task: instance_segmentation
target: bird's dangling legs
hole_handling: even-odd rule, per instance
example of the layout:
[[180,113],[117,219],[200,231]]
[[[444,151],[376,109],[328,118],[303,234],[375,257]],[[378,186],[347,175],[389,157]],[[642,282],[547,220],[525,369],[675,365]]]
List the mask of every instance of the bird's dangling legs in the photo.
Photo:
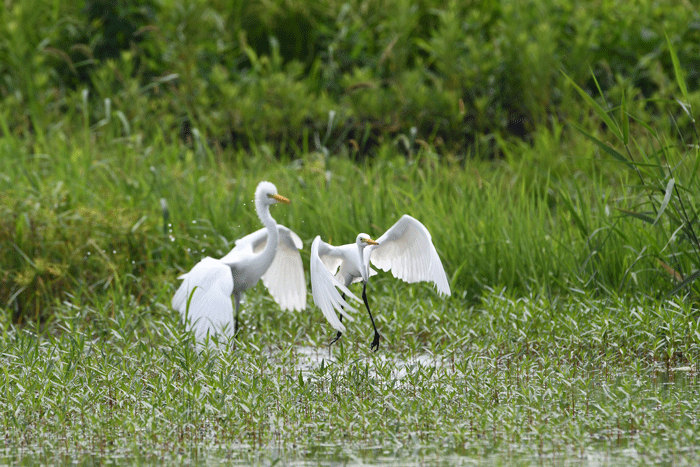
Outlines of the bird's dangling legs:
[[235,307],[234,328],[234,335],[233,333],[234,338],[236,338],[238,333],[238,322],[239,316],[240,302],[241,298],[237,295],[234,295]]
[[[342,335],[342,331],[338,331],[336,336],[335,337],[329,344],[329,352],[330,350],[330,346],[334,343],[339,340]],[[340,312],[339,315],[339,319],[342,323],[343,316]],[[342,296],[343,300],[345,300],[345,293],[343,293]]]
[[379,347],[380,334],[378,332],[371,312],[369,307],[367,298],[366,293],[366,282],[363,282],[363,288],[362,297],[364,301],[375,332],[374,338],[371,344],[371,350],[377,351]]
[[[339,340],[342,335],[342,331],[338,331],[334,339],[329,343],[329,347],[337,341]],[[343,317],[341,313],[339,316],[340,321],[342,322],[342,319]]]

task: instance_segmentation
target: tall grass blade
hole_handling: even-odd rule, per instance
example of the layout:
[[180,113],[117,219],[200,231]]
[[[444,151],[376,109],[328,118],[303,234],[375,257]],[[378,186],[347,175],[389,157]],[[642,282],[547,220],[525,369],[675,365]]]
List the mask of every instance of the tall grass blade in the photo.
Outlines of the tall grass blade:
[[667,294],[667,298],[676,294],[681,290],[688,286],[696,280],[700,275],[700,270],[696,270],[696,271],[687,277]]
[[584,130],[578,126],[572,123],[572,126],[582,134],[588,138],[592,141],[604,151],[611,156],[617,160],[626,164],[631,168],[634,167],[633,163],[624,156],[624,155]]
[[661,260],[657,258],[657,262],[664,270],[670,276],[677,282],[679,282],[683,281],[683,276],[677,271],[667,264]]
[[675,77],[683,98],[685,105],[689,105],[689,101],[687,88],[683,74],[676,51],[672,44],[668,36],[665,32],[666,41],[668,46],[672,61]]
[[622,97],[620,109],[620,117],[622,126],[622,130],[623,142],[626,147],[629,142],[629,117],[627,112],[626,93],[622,91]]
[[654,218],[651,217],[645,214],[635,212],[623,209],[616,209],[619,211],[627,215],[627,216],[636,218],[642,220],[642,221],[650,224],[654,224],[655,222]]
[[589,238],[589,231],[573,203],[569,195],[560,189],[559,191],[560,197],[573,219],[575,225],[577,226],[584,238]]
[[618,139],[623,140],[620,130],[614,121],[602,107],[584,90],[573,81],[568,75],[564,74],[564,75],[573,86],[579,94],[605,123]]
[[667,184],[664,197],[656,218],[653,223],[655,225],[658,221],[664,212],[670,200],[675,184],[675,179],[671,178]]

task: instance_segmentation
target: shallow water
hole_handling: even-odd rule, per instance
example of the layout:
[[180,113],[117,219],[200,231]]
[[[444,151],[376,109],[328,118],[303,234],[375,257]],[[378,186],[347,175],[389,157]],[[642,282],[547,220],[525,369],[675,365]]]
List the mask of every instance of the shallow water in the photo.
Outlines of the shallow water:
[[[399,443],[381,439],[367,441],[302,443],[274,443],[266,445],[221,442],[212,427],[205,432],[198,432],[198,440],[179,445],[175,450],[170,445],[150,446],[150,452],[142,452],[127,441],[117,440],[125,446],[104,446],[98,450],[76,432],[75,439],[39,437],[41,444],[12,445],[7,438],[0,454],[0,464],[7,465],[21,463],[109,463],[119,465],[162,463],[199,464],[311,466],[464,466],[475,465],[498,466],[562,465],[567,466],[694,465],[700,464],[700,436],[659,441],[658,446],[640,438],[646,434],[621,432],[607,433],[591,430],[592,434],[582,435],[579,446],[570,445],[568,438],[549,434],[555,445],[540,449],[525,436],[518,442],[494,441],[477,433],[469,436],[461,445],[445,445],[438,437]],[[412,384],[411,377],[418,372],[421,376],[420,383],[445,384],[445,376],[455,374],[459,365],[427,353],[408,356],[394,356],[387,352],[360,355],[349,361],[338,352],[329,353],[327,347],[298,346],[290,352],[263,350],[272,366],[283,365],[310,382],[319,377],[324,367],[342,374],[360,366],[367,369],[367,375],[380,390],[390,383],[393,389]],[[693,367],[675,367],[669,369],[662,365],[646,367],[646,373],[635,377],[634,372],[613,374],[608,379],[614,388],[617,378],[626,378],[649,393],[649,397],[671,398],[699,391],[698,378]],[[502,365],[496,359],[474,359],[478,365],[498,370]],[[695,415],[686,415],[695,422],[689,429],[700,430],[698,419],[699,407],[679,406],[678,410],[696,410]],[[590,392],[598,394],[605,388],[596,386]],[[699,400],[696,396],[685,398],[691,402]],[[428,368],[435,372],[420,371]]]
[[[323,348],[308,346],[299,346],[295,349],[297,360],[296,368],[306,377],[322,365],[331,365],[337,363],[338,359],[333,353]],[[422,354],[405,359],[394,357],[387,357],[387,353],[377,353],[371,357],[382,363],[390,363],[392,367],[392,379],[400,380],[405,377],[414,365],[442,367],[442,363],[433,356],[426,354]],[[369,374],[376,376],[372,367]]]

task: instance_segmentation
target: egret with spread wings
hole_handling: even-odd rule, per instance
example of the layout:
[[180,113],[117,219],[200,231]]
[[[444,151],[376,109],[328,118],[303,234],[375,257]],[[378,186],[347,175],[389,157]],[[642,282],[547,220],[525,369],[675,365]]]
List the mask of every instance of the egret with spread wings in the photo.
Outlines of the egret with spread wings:
[[[298,250],[302,248],[302,241],[293,231],[275,222],[269,211],[271,205],[279,202],[289,204],[290,200],[278,194],[274,184],[264,181],[259,183],[255,193],[255,204],[258,217],[265,227],[236,241],[233,249],[221,259],[206,257],[200,261],[187,273],[180,276],[183,281],[172,299],[172,305],[182,316],[194,332],[198,341],[202,341],[209,335],[220,333],[237,335],[238,330],[238,316],[243,292],[251,288],[261,279],[276,302],[285,310],[303,310],[306,306],[306,286],[301,258]],[[232,293],[235,301],[235,315],[231,299]]]
[[[342,318],[353,318],[347,313],[355,309],[346,301],[346,297],[360,301],[347,287],[358,280],[363,282],[362,298],[371,320],[375,333],[371,346],[371,350],[378,350],[380,337],[367,300],[366,287],[369,277],[377,273],[370,267],[370,262],[376,267],[385,271],[390,270],[395,277],[410,283],[425,281],[434,283],[439,293],[447,295],[451,293],[447,277],[428,230],[421,222],[408,215],[403,215],[394,225],[375,241],[366,234],[360,232],[355,243],[336,247],[324,242],[317,236],[312,243],[310,262],[312,293],[315,304],[320,308],[329,322],[338,332],[331,345],[339,339],[345,330]],[[336,311],[340,313],[340,317],[336,316]]]

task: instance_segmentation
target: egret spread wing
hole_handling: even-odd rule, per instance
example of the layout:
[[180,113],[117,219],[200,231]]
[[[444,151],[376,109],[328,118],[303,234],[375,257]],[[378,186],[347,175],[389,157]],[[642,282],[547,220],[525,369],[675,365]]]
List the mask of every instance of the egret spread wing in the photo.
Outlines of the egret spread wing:
[[354,320],[351,316],[347,314],[347,311],[356,311],[356,309],[350,306],[343,298],[337,288],[345,293],[347,297],[360,301],[350,290],[333,277],[332,272],[328,269],[319,255],[319,251],[325,244],[318,235],[314,240],[311,247],[310,262],[310,270],[312,290],[312,294],[314,302],[321,310],[332,327],[341,332],[345,332],[345,327],[338,318],[334,310],[336,310],[349,320]]
[[219,260],[207,256],[194,266],[192,270],[180,277],[183,281],[173,298],[172,305],[188,323],[199,341],[204,340],[207,334],[224,333],[233,333],[234,322],[233,307],[231,299],[233,288],[233,279],[230,268]]
[[[286,227],[278,224],[279,241],[277,250],[273,261],[262,277],[262,281],[281,308],[285,310],[302,310],[306,308],[306,284],[302,261],[299,251],[303,246],[301,239],[292,231]],[[265,248],[263,243],[260,249]]]
[[334,277],[343,261],[342,251],[339,247],[335,247],[321,240],[319,235],[318,239],[317,250],[317,257],[320,258],[323,264],[330,273]]
[[365,248],[363,254],[364,265],[369,265],[369,260],[376,267],[385,271],[390,270],[395,277],[410,283],[424,281],[431,282],[435,284],[439,293],[450,295],[450,288],[443,266],[431,239],[431,235],[423,224],[409,215],[403,215],[390,229],[377,239],[378,245],[372,245]]

